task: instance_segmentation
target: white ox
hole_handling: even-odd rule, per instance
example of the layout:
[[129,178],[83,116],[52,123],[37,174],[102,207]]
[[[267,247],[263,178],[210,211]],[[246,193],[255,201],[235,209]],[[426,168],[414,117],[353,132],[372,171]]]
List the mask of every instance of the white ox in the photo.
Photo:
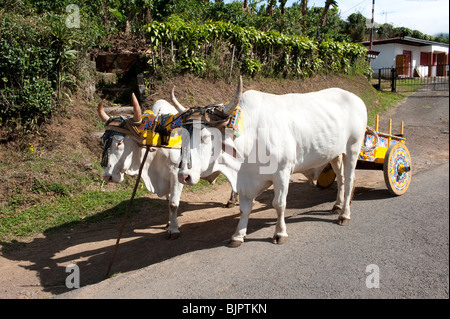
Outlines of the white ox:
[[[160,197],[167,196],[169,207],[169,217],[167,238],[176,239],[179,235],[179,229],[177,215],[178,208],[183,186],[177,179],[177,160],[180,155],[180,149],[152,148],[149,153],[143,168],[142,179],[146,188],[151,192],[156,194]],[[104,141],[105,148],[103,158],[104,173],[103,177],[106,182],[121,183],[124,178],[124,174],[133,176],[137,175],[146,149],[140,146],[142,140],[133,134],[133,130],[129,126],[125,126],[122,133],[108,136],[108,126],[105,135]],[[157,100],[151,110],[156,114],[177,113],[177,111],[171,104],[164,100]],[[140,122],[141,118],[141,111],[138,103],[133,94],[134,122]],[[124,119],[119,118],[115,119],[111,118],[104,112],[101,102],[98,107],[98,113],[101,119],[106,123],[112,120],[120,121]],[[108,144],[107,138],[112,139]]]
[[[350,219],[350,206],[355,174],[355,168],[367,125],[367,113],[364,102],[357,96],[341,89],[335,88],[304,94],[275,95],[252,90],[242,93],[242,79],[240,79],[236,93],[231,102],[214,106],[215,111],[220,110],[224,118],[230,116],[238,104],[241,108],[244,119],[244,129],[240,136],[233,140],[223,129],[219,131],[213,121],[199,124],[187,115],[183,121],[186,129],[182,141],[182,161],[178,174],[179,182],[186,184],[196,184],[201,176],[206,176],[214,171],[220,171],[228,178],[234,191],[239,194],[241,216],[236,231],[232,236],[229,246],[237,248],[244,240],[253,201],[259,194],[273,184],[274,188],[274,197],[272,203],[278,215],[274,236],[274,243],[282,244],[288,239],[284,217],[290,175],[299,171],[310,176],[317,172],[330,162],[337,176],[338,196],[332,211],[339,212],[338,224],[347,225]],[[182,106],[175,99],[174,105]],[[202,107],[196,110],[201,113]]]
[[[119,183],[123,181],[125,174],[132,176],[137,175],[146,149],[141,146],[142,139],[134,132],[132,126],[141,121],[141,112],[139,104],[133,93],[132,99],[134,111],[133,120],[119,118],[112,118],[107,115],[104,110],[101,101],[98,107],[98,114],[102,121],[107,123],[107,129],[103,138],[103,142],[105,146],[102,161],[102,165],[104,169],[103,177],[106,182]],[[167,235],[167,239],[175,239],[179,237],[180,231],[177,217],[179,204],[183,188],[183,184],[179,183],[177,176],[180,153],[180,149],[158,148],[151,148],[143,168],[142,179],[146,188],[151,192],[157,194],[159,197],[166,196],[168,200],[169,212],[169,217]],[[154,114],[166,114],[170,113],[175,114],[178,112],[170,103],[164,100],[157,100],[151,109]],[[232,193],[229,201],[226,207],[233,207],[236,203],[236,194]],[[203,179],[213,183],[220,172],[217,172]],[[111,126],[112,131],[108,131],[108,124],[114,121],[118,122],[119,126]],[[126,123],[121,127],[122,123]]]

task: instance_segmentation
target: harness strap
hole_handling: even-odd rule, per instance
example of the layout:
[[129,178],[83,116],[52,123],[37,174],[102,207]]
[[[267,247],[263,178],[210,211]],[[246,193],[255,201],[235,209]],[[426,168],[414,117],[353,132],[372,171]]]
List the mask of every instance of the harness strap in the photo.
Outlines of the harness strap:
[[203,123],[211,126],[215,126],[211,124],[216,124],[226,122],[232,116],[224,115],[222,111],[223,105],[214,105],[212,106],[202,107],[198,107],[189,109],[181,114],[183,121],[186,124],[195,120],[199,120]]
[[126,120],[125,121],[123,125],[114,125],[110,123],[106,126],[105,130],[108,130],[113,131],[127,135],[131,135],[137,137],[138,139],[142,139],[142,137],[136,126],[131,123],[130,121]]
[[192,108],[182,113],[181,115],[184,126],[192,124],[198,120],[202,125],[205,125],[219,129],[223,134],[227,128],[232,129],[234,134],[233,138],[239,137],[243,128],[243,117],[241,109],[238,106],[231,115],[227,115],[222,112],[223,105],[212,105],[212,106]]
[[130,131],[128,129],[124,129],[116,126],[108,126],[104,128],[106,129],[104,130],[108,131],[112,131],[124,134],[129,135]]

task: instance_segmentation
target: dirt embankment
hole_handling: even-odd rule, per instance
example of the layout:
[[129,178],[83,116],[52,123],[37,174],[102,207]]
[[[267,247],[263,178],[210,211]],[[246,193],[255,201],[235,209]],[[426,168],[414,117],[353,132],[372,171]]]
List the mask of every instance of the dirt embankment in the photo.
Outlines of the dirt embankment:
[[[230,82],[219,80],[211,81],[192,76],[180,76],[163,82],[150,82],[151,91],[144,104],[150,104],[158,99],[165,99],[170,101],[170,93],[174,85],[177,99],[187,107],[198,106],[202,106],[214,103],[222,103],[232,98],[236,88],[237,80]],[[352,77],[347,76],[329,75],[331,76],[316,76],[309,79],[303,80],[259,79],[244,79],[244,90],[258,90],[274,94],[301,93],[316,91],[332,87],[338,87],[352,92],[361,97],[365,101],[369,108],[377,105],[377,96],[376,92],[365,77],[359,76]]]

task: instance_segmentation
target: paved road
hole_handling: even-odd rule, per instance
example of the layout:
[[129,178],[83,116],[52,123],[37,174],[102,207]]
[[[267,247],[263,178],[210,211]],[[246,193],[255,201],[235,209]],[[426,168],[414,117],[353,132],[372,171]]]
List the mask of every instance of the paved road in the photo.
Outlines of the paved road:
[[387,132],[387,121],[390,116],[393,120],[393,132],[399,132],[400,122],[402,119],[405,123],[405,129],[406,143],[412,158],[413,166],[413,172],[420,171],[449,160],[449,91],[426,91],[424,92],[417,92],[408,97],[398,108],[392,110],[381,116],[381,124],[380,131]]
[[[351,224],[347,227],[341,227],[335,224],[335,218],[326,213],[329,203],[309,208],[287,219],[289,239],[285,245],[279,246],[271,244],[268,239],[272,236],[273,226],[257,230],[249,235],[244,245],[236,249],[227,248],[222,245],[188,253],[139,270],[64,294],[59,298],[449,298],[449,167],[448,163],[414,175],[414,180],[405,196],[391,197],[384,186],[355,197],[352,207],[354,212]],[[379,270],[379,288],[367,288],[366,281],[376,286],[374,267],[367,269],[368,265],[376,265]]]
[[[425,161],[420,172],[414,174],[410,189],[401,197],[391,197],[383,183],[379,188],[361,191],[355,195],[352,205],[352,220],[349,226],[341,227],[336,224],[336,217],[327,213],[333,203],[325,203],[300,209],[291,208],[287,211],[288,243],[278,246],[270,243],[275,223],[266,223],[264,227],[253,229],[242,246],[236,249],[227,248],[221,243],[199,250],[188,252],[138,270],[126,273],[91,286],[86,286],[58,296],[58,298],[449,298],[449,168],[447,147],[447,160],[430,169],[425,169]],[[443,123],[442,116],[446,117],[446,133],[448,137],[448,92],[444,112],[431,112]],[[430,110],[434,106],[427,103],[426,108],[417,101],[418,110]],[[182,309],[168,309],[177,313]]]

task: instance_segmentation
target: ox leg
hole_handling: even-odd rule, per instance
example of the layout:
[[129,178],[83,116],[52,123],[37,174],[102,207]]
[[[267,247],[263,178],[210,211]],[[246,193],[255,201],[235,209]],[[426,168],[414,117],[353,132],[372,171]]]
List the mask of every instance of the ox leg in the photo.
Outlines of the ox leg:
[[240,198],[240,210],[241,214],[239,222],[235,232],[231,238],[231,240],[227,246],[233,248],[238,247],[242,244],[246,235],[247,227],[248,223],[248,219],[252,209],[253,202],[253,198],[248,198],[241,195]]
[[354,147],[354,149],[347,153],[350,155],[343,155],[344,168],[344,172],[345,176],[344,177],[345,195],[343,208],[339,215],[338,220],[338,224],[344,226],[349,224],[351,212],[350,207],[351,202],[354,189],[355,170],[356,166],[358,153],[360,146],[358,145]]
[[274,181],[274,198],[272,204],[275,209],[277,213],[277,221],[273,238],[273,244],[284,244],[287,240],[288,235],[286,229],[285,219],[284,215],[286,206],[286,198],[288,193],[289,181],[289,172],[282,172]]
[[336,202],[333,207],[331,211],[332,214],[336,214],[342,212],[342,210],[344,203],[345,195],[344,188],[345,190],[344,181],[344,173],[343,156],[341,155],[332,160],[331,162],[332,168],[336,175],[336,179],[338,191],[337,196]]
[[230,199],[228,201],[226,205],[227,208],[231,208],[236,206],[238,199],[238,193],[237,193],[233,191],[231,191]]
[[180,234],[177,216],[178,216],[178,211],[179,203],[183,187],[183,184],[179,183],[175,183],[172,188],[172,191],[169,196],[169,217],[168,228],[166,238],[169,239],[177,239]]

